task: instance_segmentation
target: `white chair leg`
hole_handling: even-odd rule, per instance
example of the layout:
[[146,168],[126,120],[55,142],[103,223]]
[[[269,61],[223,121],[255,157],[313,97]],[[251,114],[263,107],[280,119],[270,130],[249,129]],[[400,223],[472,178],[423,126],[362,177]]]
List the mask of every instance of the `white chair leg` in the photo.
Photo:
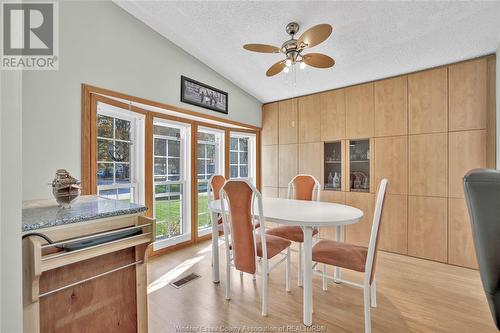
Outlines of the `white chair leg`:
[[323,282],[323,291],[327,291],[328,289],[328,281],[327,276],[328,272],[327,269],[327,265],[325,264],[323,264],[323,270],[322,274]]
[[374,309],[375,308],[377,307],[376,294],[376,280],[374,279],[370,287],[371,295],[371,305]]
[[252,276],[253,281],[256,281],[256,274],[253,274],[253,278]]
[[289,292],[291,291],[291,259],[290,255],[291,255],[290,247],[287,248],[286,268],[286,291]]
[[226,300],[230,300],[230,274],[231,266],[230,261],[228,261],[226,267],[226,285],[225,296]]
[[267,316],[267,303],[268,283],[268,269],[267,265],[268,261],[264,259],[264,268],[262,272],[262,289],[261,308],[262,306],[261,312],[262,316]]
[[365,333],[371,333],[371,325],[370,304],[370,288],[369,283],[367,280],[364,284],[364,289],[363,287],[364,293],[364,309],[365,329]]
[[298,258],[298,285],[299,287],[303,285],[303,267],[302,269],[303,263],[303,258],[302,243],[299,243]]
[[240,271],[240,277],[243,277],[243,273],[244,272]]

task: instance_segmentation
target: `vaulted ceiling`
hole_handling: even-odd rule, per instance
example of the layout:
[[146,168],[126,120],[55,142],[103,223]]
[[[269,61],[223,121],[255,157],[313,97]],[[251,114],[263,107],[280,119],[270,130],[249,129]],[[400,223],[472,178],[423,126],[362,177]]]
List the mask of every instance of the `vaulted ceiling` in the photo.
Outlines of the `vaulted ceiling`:
[[[263,102],[273,101],[392,76],[471,58],[495,52],[500,39],[500,1],[486,2],[433,1],[419,2],[364,2],[268,1],[264,2],[236,1],[114,1],[121,7],[243,89]],[[322,52],[336,59],[336,65],[330,69],[317,69],[309,67],[292,75],[283,73],[271,78],[265,76],[266,69],[283,57],[278,54],[260,54],[246,51],[241,46],[246,43],[264,43],[280,46],[288,38],[284,27],[291,21],[297,21],[301,27],[299,34],[315,24],[330,23],[334,29],[332,36],[325,42],[311,49],[311,52]]]

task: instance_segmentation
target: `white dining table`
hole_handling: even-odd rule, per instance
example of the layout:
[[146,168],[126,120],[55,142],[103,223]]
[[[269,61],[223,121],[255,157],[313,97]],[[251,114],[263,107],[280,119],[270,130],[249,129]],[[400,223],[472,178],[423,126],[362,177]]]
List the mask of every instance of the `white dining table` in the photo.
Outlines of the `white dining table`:
[[[263,214],[265,221],[272,222],[284,225],[297,225],[302,227],[304,233],[303,298],[303,324],[307,326],[312,326],[312,233],[314,227],[336,227],[336,241],[342,241],[342,227],[346,225],[357,223],[363,216],[363,212],[356,208],[341,204],[316,201],[307,201],[277,198],[262,198],[263,208]],[[217,223],[213,223],[212,230],[213,272],[213,279],[214,283],[220,282],[219,273],[219,257],[218,228]],[[221,213],[221,204],[220,200],[216,200],[209,203],[209,209],[212,215],[212,221],[217,221],[217,214]],[[340,268],[336,267],[334,277],[340,279]],[[257,208],[253,211],[257,212]]]

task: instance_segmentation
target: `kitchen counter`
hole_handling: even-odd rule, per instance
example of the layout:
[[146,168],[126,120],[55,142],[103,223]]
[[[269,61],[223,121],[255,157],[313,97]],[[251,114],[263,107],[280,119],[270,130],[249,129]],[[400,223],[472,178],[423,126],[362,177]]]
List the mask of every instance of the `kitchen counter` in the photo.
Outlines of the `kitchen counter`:
[[109,199],[93,195],[86,196],[81,196],[71,203],[71,207],[66,209],[59,207],[55,199],[49,200],[44,200],[26,201],[23,203],[22,216],[22,232],[29,232],[44,228],[81,222],[98,219],[123,215],[142,213],[148,209],[144,206],[123,201]]

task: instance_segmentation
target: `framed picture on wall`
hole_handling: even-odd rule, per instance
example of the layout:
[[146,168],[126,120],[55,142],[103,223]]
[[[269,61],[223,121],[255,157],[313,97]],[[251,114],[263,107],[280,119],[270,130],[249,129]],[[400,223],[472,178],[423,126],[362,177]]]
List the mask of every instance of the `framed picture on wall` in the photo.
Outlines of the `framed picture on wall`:
[[228,93],[202,83],[184,76],[181,76],[181,102],[190,104],[226,114],[228,114]]

